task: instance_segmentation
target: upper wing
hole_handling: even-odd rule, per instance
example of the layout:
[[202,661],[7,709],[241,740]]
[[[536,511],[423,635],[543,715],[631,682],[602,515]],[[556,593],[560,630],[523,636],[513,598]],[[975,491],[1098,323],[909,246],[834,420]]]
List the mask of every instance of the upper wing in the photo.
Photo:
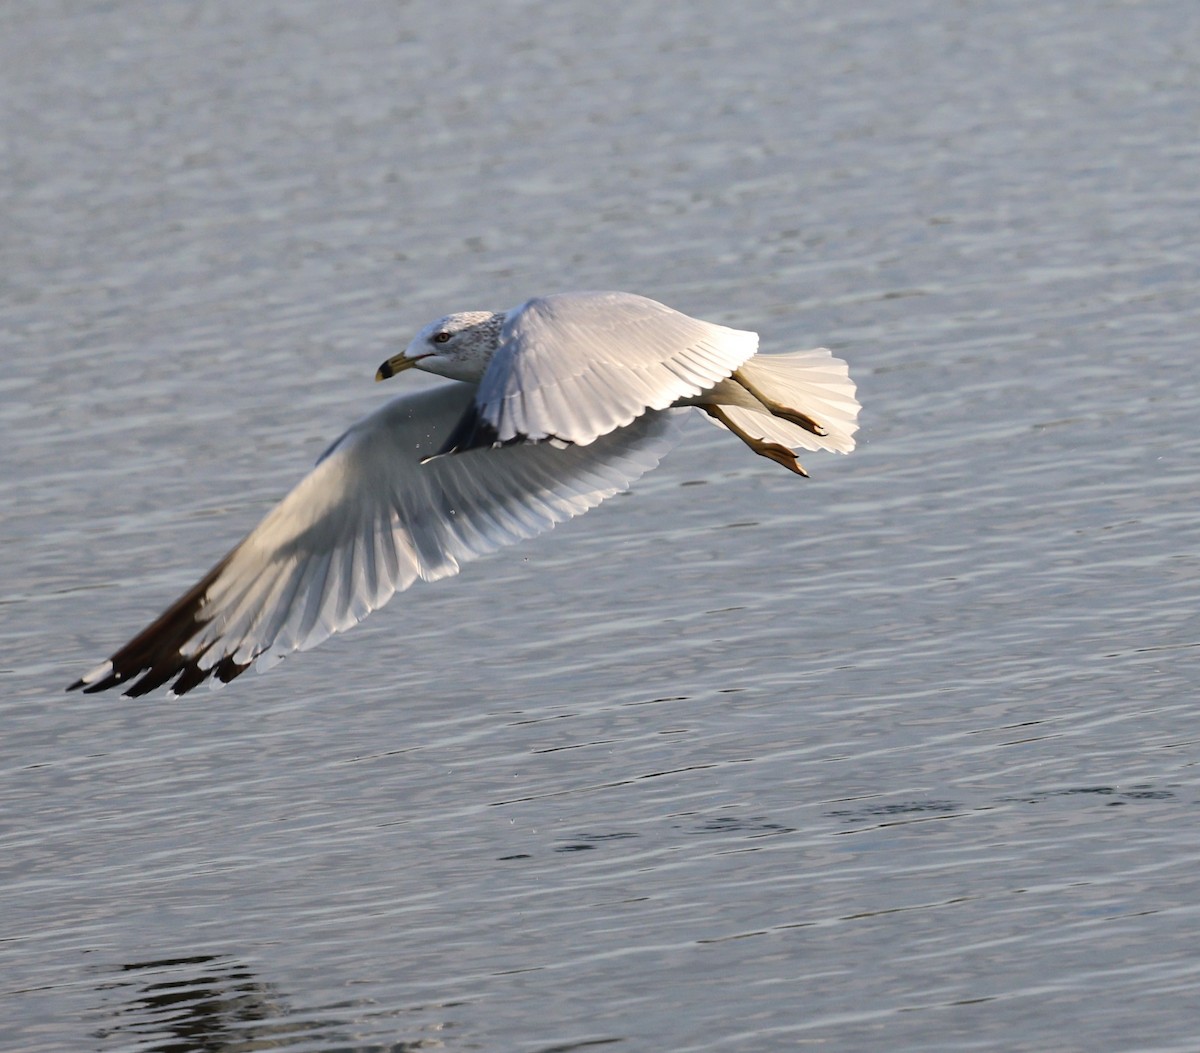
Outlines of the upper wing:
[[444,452],[520,441],[553,439],[582,446],[632,422],[648,410],[659,410],[713,387],[756,352],[758,335],[694,319],[650,299],[621,292],[563,293],[534,299],[509,312],[498,347],[479,386],[473,408],[459,424]]
[[440,441],[473,399],[473,386],[453,383],[395,399],[344,433],[300,484],[233,550],[157,620],[113,656],[71,686],[94,692],[133,682],[124,694],[139,696],[174,679],[172,691],[182,695],[212,675],[226,683],[259,657],[269,665],[296,649],[306,649],[351,626],[419,578],[429,581],[457,573],[460,563],[541,532],[598,504],[654,467],[674,442],[675,429],[666,413],[651,414],[589,446],[520,445],[419,463]]

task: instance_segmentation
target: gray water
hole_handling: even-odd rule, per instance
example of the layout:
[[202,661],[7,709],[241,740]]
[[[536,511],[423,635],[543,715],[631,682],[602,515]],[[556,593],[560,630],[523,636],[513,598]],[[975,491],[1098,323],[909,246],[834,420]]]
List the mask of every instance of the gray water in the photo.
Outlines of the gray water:
[[[19,1051],[672,1050],[1189,1050],[1200,1048],[1200,787],[1197,773],[1200,240],[1200,8],[1191,0],[1127,3],[871,0],[861,3],[172,3],[0,6],[0,311],[0,595],[0,1048]],[[858,452],[806,458],[813,480],[798,480],[698,420],[658,471],[587,517],[400,598],[355,630],[266,674],[178,700],[63,695],[63,688],[157,613],[259,518],[342,428],[400,389],[372,385],[373,368],[429,319],[453,309],[510,307],[536,292],[628,288],[721,323],[759,330],[768,351],[826,344],[851,362],[865,408]]]

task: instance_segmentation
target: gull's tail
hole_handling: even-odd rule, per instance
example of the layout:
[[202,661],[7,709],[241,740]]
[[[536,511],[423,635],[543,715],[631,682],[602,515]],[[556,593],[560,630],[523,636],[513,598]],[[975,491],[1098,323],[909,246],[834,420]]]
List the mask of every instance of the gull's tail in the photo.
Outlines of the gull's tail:
[[807,475],[796,459],[794,449],[848,452],[854,449],[860,407],[846,363],[822,348],[775,355],[756,354],[730,376],[705,394],[700,406],[716,424],[729,429],[760,455],[765,456],[801,475]]

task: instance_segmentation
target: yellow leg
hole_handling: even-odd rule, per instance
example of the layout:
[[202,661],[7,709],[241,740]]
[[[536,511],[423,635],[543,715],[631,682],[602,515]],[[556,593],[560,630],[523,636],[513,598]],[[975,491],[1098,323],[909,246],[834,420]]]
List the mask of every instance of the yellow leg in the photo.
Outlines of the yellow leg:
[[759,389],[747,380],[740,371],[735,371],[731,377],[773,414],[817,436],[824,436],[828,433],[826,427],[807,415],[777,402],[767,396]]
[[808,473],[798,461],[793,451],[780,444],[766,441],[750,435],[733,422],[719,405],[705,404],[699,407],[731,431],[757,454],[772,460],[798,475],[808,478]]

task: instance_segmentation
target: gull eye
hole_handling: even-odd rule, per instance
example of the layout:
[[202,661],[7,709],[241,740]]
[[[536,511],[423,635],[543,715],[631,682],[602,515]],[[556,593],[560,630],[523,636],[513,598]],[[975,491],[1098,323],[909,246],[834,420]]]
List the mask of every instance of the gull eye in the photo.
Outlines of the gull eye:
[[447,343],[451,338],[451,333],[445,331],[441,331],[432,336],[432,342],[440,344]]

